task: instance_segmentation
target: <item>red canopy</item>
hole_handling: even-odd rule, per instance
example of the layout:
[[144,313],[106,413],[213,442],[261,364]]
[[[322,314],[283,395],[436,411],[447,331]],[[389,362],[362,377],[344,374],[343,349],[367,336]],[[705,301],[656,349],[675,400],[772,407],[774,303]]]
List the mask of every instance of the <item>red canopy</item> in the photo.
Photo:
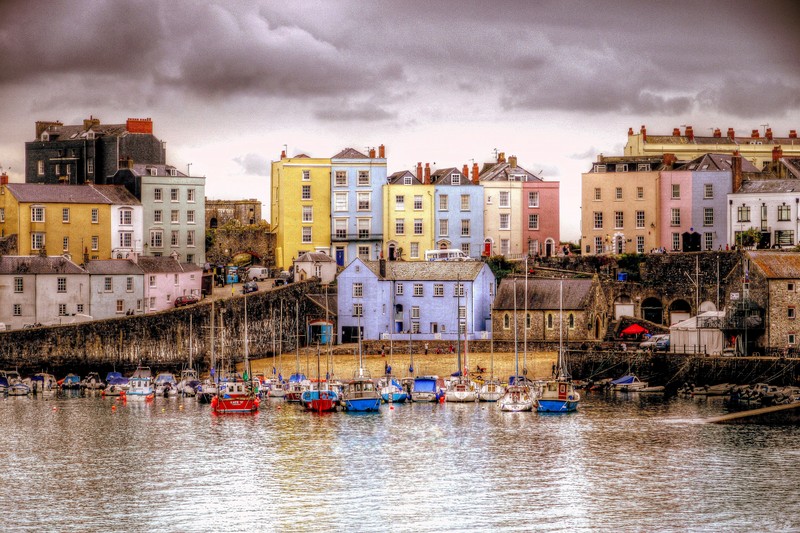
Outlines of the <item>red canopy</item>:
[[647,329],[638,324],[634,323],[621,331],[621,335],[636,335],[649,332]]

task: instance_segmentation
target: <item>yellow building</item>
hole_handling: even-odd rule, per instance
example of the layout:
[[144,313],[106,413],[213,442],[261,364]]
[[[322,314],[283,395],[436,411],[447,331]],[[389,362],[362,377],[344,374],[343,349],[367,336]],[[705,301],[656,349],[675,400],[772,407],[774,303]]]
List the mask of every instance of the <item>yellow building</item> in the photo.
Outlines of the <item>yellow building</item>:
[[728,128],[724,136],[720,129],[709,129],[696,135],[692,126],[686,126],[682,135],[680,128],[674,128],[672,135],[655,135],[647,133],[645,126],[641,126],[639,133],[635,133],[631,127],[628,132],[628,138],[623,155],[632,156],[658,157],[666,153],[674,154],[679,161],[691,160],[708,153],[731,153],[739,151],[745,160],[750,161],[760,170],[773,161],[774,150],[779,147],[782,157],[800,157],[800,143],[798,142],[796,130],[790,130],[786,137],[775,136],[771,128],[766,128],[763,132],[754,128],[747,136],[737,135],[733,128]]
[[638,253],[647,252],[662,245],[659,239],[659,182],[661,158],[605,157],[601,156],[589,172],[582,174],[581,223],[581,251],[583,255]]
[[321,252],[330,253],[331,241],[331,158],[312,158],[303,154],[288,158],[283,152],[280,160],[271,162],[271,230],[276,239],[275,258],[276,267],[285,270],[292,266],[293,261],[305,252]]
[[[141,210],[141,203],[121,186],[107,186],[14,183],[0,185],[0,235],[5,237],[17,234],[17,255],[58,255],[67,254],[79,262],[91,259],[111,259],[115,243],[113,239],[115,230],[119,232],[121,228],[117,221],[123,211],[127,213],[136,209]],[[112,194],[105,194],[101,189],[113,188]],[[125,205],[125,209],[119,209],[120,205]]]
[[424,260],[425,251],[434,249],[434,187],[430,182],[430,168],[426,165],[425,174],[423,178],[421,164],[417,165],[417,177],[407,171],[396,172],[388,177],[388,184],[383,187],[384,239],[383,255],[390,260],[402,260],[413,261]]

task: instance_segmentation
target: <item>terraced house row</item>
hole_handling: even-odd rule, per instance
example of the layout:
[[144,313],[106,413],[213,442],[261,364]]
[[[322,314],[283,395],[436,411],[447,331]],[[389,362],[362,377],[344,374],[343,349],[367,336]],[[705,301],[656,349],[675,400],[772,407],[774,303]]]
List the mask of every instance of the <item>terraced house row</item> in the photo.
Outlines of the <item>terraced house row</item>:
[[748,137],[737,136],[730,128],[724,138],[718,128],[709,136],[696,136],[689,125],[682,134],[677,127],[671,135],[649,135],[643,125],[639,133],[628,131],[628,142],[622,156],[599,156],[590,170],[582,175],[582,203],[581,248],[584,255],[710,250],[726,249],[733,246],[786,247],[798,246],[800,235],[800,145],[795,130],[790,130],[787,137],[776,137],[769,127],[763,133],[754,129]]
[[496,160],[482,165],[436,168],[418,163],[415,169],[388,173],[385,147],[381,145],[366,155],[349,147],[330,158],[314,158],[304,154],[288,157],[284,151],[280,159],[272,162],[271,222],[276,241],[276,266],[288,270],[293,260],[308,252],[323,252],[334,257],[338,265],[345,266],[357,257],[364,261],[388,260],[421,261],[429,249],[456,249],[473,258],[499,254],[513,256],[556,253],[559,241],[559,183],[545,180],[519,166],[516,157],[498,153]]

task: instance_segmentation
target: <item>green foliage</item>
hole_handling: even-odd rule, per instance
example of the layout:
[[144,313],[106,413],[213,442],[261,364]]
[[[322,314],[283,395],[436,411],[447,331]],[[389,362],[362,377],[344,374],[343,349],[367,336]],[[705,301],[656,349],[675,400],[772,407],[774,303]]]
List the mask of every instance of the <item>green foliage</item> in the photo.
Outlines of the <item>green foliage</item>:
[[487,263],[495,276],[498,283],[504,278],[506,277],[515,270],[515,265],[504,257],[506,256],[496,255],[487,259]]
[[738,244],[744,247],[751,247],[758,246],[761,240],[762,235],[760,229],[752,227],[742,232],[738,236]]
[[639,281],[640,277],[640,267],[641,263],[645,262],[645,256],[642,254],[624,254],[617,257],[617,265],[619,270],[628,273],[628,279],[631,281]]

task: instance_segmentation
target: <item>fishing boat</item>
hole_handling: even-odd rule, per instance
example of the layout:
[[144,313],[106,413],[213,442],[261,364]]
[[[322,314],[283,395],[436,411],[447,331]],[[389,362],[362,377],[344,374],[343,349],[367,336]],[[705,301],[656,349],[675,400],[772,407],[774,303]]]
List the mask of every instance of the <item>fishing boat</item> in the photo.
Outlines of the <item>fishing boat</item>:
[[33,393],[36,394],[40,394],[44,396],[52,396],[58,391],[58,383],[56,379],[52,374],[41,372],[34,374],[31,378],[31,382],[30,386]]
[[249,364],[248,340],[247,297],[245,294],[244,303],[244,328],[243,337],[244,350],[243,377],[234,372],[218,383],[218,393],[211,401],[212,412],[218,414],[253,413],[258,410],[260,401],[252,382],[248,377],[252,373]]
[[17,370],[7,370],[2,372],[8,383],[7,392],[8,396],[25,396],[31,393],[31,389],[29,385],[25,383]]
[[91,372],[82,380],[80,385],[82,389],[89,390],[100,390],[106,388],[106,383],[102,380],[97,372]]
[[382,400],[386,403],[404,403],[408,400],[408,395],[400,383],[394,378],[390,378],[390,380],[383,385],[380,390]]
[[433,375],[429,375],[427,376],[419,376],[414,379],[411,391],[411,400],[414,402],[434,402],[438,401],[442,393],[439,376]]
[[[446,402],[473,402],[477,400],[477,389],[475,383],[471,380],[468,372],[466,361],[462,368],[461,337],[461,331],[462,319],[457,315],[457,366],[457,371],[452,374],[447,386],[445,397]],[[456,308],[458,313],[460,309],[460,292],[457,292],[458,295]],[[460,278],[458,278],[458,283],[460,287]]]
[[160,397],[166,397],[177,396],[178,392],[178,383],[174,375],[170,372],[163,372],[156,375],[154,383],[155,394]]
[[381,403],[381,396],[374,382],[371,378],[368,372],[363,366],[360,317],[359,315],[358,330],[358,344],[359,366],[358,370],[354,374],[353,379],[346,383],[342,401],[345,410],[358,412],[369,411],[379,411]]
[[186,397],[195,397],[197,394],[197,389],[200,383],[197,373],[198,372],[191,368],[182,370],[180,376],[181,378],[177,386],[178,393]]
[[306,410],[314,412],[322,412],[335,411],[340,401],[340,397],[338,392],[329,387],[328,381],[320,381],[312,382],[310,388],[302,392],[301,397],[301,402]]
[[155,390],[154,390],[152,373],[149,367],[145,367],[139,366],[133,374],[128,380],[128,389],[124,394],[127,398],[151,400],[155,398]]
[[611,390],[621,392],[635,392],[648,387],[648,382],[641,381],[635,374],[628,374],[611,382]]
[[81,380],[79,376],[72,373],[68,373],[63,379],[59,381],[59,385],[61,389],[66,390],[75,390],[81,388]]
[[563,344],[563,280],[560,284],[559,338],[559,347],[556,373],[553,379],[543,381],[539,386],[537,392],[537,412],[563,413],[576,411],[580,400],[580,396],[570,378],[565,368]]

